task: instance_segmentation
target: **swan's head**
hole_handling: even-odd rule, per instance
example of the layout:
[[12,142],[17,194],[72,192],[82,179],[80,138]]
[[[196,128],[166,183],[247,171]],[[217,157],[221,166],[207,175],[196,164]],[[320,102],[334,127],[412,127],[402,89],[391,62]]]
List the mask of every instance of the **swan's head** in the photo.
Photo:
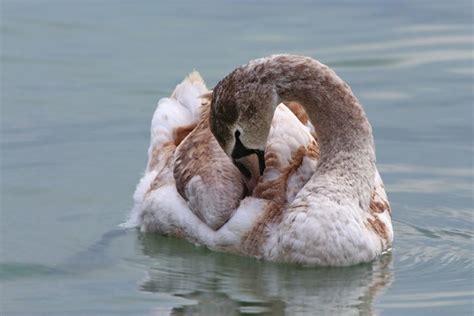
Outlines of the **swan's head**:
[[235,71],[220,82],[215,88],[212,96],[210,118],[210,129],[225,152],[244,175],[248,178],[257,178],[262,175],[265,168],[265,162],[264,153],[273,115],[277,102],[277,98],[273,88],[268,85],[241,79],[242,75]]

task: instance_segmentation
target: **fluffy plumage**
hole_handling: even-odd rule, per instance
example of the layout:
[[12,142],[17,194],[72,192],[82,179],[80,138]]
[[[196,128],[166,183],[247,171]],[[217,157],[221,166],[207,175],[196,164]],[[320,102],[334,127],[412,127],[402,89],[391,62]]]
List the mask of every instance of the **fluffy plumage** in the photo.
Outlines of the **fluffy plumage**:
[[[209,130],[209,99],[216,103],[216,96],[233,101],[231,95],[214,94],[203,100],[199,97],[208,92],[199,74],[193,73],[176,88],[171,97],[160,100],[152,120],[151,137],[147,167],[134,195],[135,205],[125,227],[139,227],[143,231],[179,237],[215,250],[233,252],[269,260],[321,265],[348,265],[372,260],[390,247],[393,239],[390,209],[381,178],[374,164],[366,208],[363,201],[337,203],[328,195],[314,199],[315,191],[324,192],[324,186],[333,185],[337,188],[339,184],[324,174],[317,178],[320,165],[320,143],[315,139],[316,133],[324,139],[325,133],[314,128],[308,117],[308,109],[303,110],[304,99],[289,100],[290,109],[282,104],[275,107],[274,113],[255,119],[271,119],[265,145],[266,168],[251,196],[245,196],[248,188],[245,177],[236,169]],[[272,67],[275,59],[253,61],[236,72],[245,77],[245,71],[262,65]],[[225,115],[232,115],[232,105],[222,109]],[[221,124],[233,124],[224,118]],[[279,98],[269,98],[273,102],[277,102]],[[224,82],[231,80],[227,77],[216,88]],[[229,137],[224,130],[222,137]],[[251,109],[255,115],[259,110]],[[269,99],[267,94],[262,99]]]

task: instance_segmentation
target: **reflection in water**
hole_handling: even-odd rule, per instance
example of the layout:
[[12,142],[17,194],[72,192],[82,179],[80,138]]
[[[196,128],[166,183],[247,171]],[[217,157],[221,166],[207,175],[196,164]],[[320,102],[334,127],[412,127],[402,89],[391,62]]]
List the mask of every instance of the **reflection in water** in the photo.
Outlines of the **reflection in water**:
[[345,268],[313,268],[264,262],[232,255],[211,252],[203,248],[198,248],[184,241],[147,234],[139,234],[138,240],[144,254],[151,259],[147,268],[148,276],[140,286],[142,291],[166,293],[191,300],[190,305],[176,307],[171,311],[171,315],[233,315],[237,313],[252,313],[278,315],[302,315],[351,313],[373,314],[373,300],[392,282],[393,276],[391,255],[385,255],[374,263]]

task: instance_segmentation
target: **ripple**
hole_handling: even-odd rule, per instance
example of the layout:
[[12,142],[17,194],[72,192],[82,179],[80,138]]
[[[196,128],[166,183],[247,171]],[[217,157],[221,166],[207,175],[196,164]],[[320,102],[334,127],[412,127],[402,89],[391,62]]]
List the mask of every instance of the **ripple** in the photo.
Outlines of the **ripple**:
[[465,68],[453,68],[448,71],[452,73],[454,74],[463,75],[464,75],[472,77],[474,74],[474,68],[467,67]]
[[[437,283],[436,288],[441,288],[445,283],[447,288],[452,288],[448,284],[453,280],[457,280],[458,285],[457,289],[464,288],[470,288],[471,284],[469,280],[466,276],[472,273],[474,265],[472,254],[472,240],[474,235],[472,231],[455,228],[445,228],[435,227],[428,225],[423,226],[399,220],[394,220],[395,231],[397,232],[394,249],[394,255],[396,259],[396,269],[395,273],[400,280],[406,284],[406,288],[417,288],[423,285],[425,293],[431,293],[430,288],[431,283]],[[438,275],[443,277],[438,279],[434,278]]]
[[454,193],[459,196],[468,197],[472,196],[472,182],[474,175],[474,170],[469,168],[456,167],[434,166],[413,165],[405,164],[380,164],[378,167],[382,174],[394,174],[401,175],[393,182],[386,186],[389,192],[408,193],[422,193],[426,194],[441,193]]
[[463,239],[470,240],[474,237],[474,232],[455,228],[451,229],[430,229],[406,222],[399,220],[395,220],[398,222],[413,228],[420,233],[425,237],[439,239],[437,238],[450,237],[458,237]]
[[396,91],[374,91],[372,92],[364,92],[360,93],[360,97],[372,100],[381,100],[385,101],[394,100],[399,100],[406,99],[410,97],[408,94]]
[[380,67],[397,66],[403,64],[403,59],[398,57],[387,58],[377,57],[372,58],[358,59],[351,59],[328,62],[328,66],[335,68],[347,67],[348,68],[359,68],[376,67]]
[[414,67],[427,64],[437,63],[444,62],[467,61],[473,61],[473,56],[472,51],[469,47],[469,49],[447,49],[445,50],[441,49],[419,52],[413,52],[409,54],[404,54],[403,62],[396,66],[410,67]]
[[[471,36],[460,35],[456,36],[451,35],[449,36],[441,36],[437,36],[423,37],[395,40],[373,43],[366,43],[351,45],[344,47],[344,52],[369,52],[392,51],[402,51],[411,48],[415,48],[431,46],[438,48],[443,46],[452,47],[452,45],[472,45],[474,38]],[[343,49],[334,49],[337,51]]]
[[30,263],[8,262],[0,262],[0,280],[12,280],[20,278],[25,278],[41,276],[45,276],[59,273],[57,269],[45,265]]
[[[380,306],[384,308],[401,308],[405,309],[410,308],[420,308],[435,307],[456,306],[460,304],[464,304],[469,305],[472,303],[472,296],[468,299],[455,300],[451,300],[433,301],[433,299],[423,300],[417,299],[417,295],[411,294],[411,297],[418,301],[414,302],[406,301],[403,296],[400,298],[401,302],[387,303],[382,303]],[[463,295],[460,297],[465,297],[470,295]]]
[[390,184],[388,191],[391,192],[423,193],[455,193],[462,196],[467,197],[472,196],[472,181],[461,179],[452,180],[454,178],[440,178],[436,179],[430,178],[425,178],[423,179],[402,179]]
[[442,176],[469,177],[474,177],[474,170],[471,168],[457,168],[442,166],[427,166],[421,165],[399,164],[378,164],[378,169],[384,173],[398,173],[421,174],[425,174]]
[[397,31],[411,33],[415,33],[438,32],[436,33],[442,32],[463,31],[470,32],[469,28],[464,25],[459,24],[459,25],[446,24],[442,25],[443,24],[415,24],[411,25],[407,25],[395,28]]

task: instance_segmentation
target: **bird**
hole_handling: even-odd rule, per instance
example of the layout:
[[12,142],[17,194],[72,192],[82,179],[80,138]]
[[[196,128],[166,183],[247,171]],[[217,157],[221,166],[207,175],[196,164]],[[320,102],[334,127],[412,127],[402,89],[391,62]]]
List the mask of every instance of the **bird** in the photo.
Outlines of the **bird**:
[[[195,71],[177,86],[171,97],[160,101],[153,117],[149,158],[145,174],[139,183],[134,195],[135,205],[125,227],[138,227],[145,232],[153,232],[185,239],[213,250],[229,252],[265,260],[316,266],[347,266],[370,261],[390,251],[393,240],[391,210],[382,180],[375,164],[375,150],[371,126],[361,105],[347,84],[331,69],[311,57],[284,54],[269,56],[251,61],[237,68],[219,82],[212,91],[208,91],[201,77]],[[204,160],[198,150],[199,145],[206,147]]]

